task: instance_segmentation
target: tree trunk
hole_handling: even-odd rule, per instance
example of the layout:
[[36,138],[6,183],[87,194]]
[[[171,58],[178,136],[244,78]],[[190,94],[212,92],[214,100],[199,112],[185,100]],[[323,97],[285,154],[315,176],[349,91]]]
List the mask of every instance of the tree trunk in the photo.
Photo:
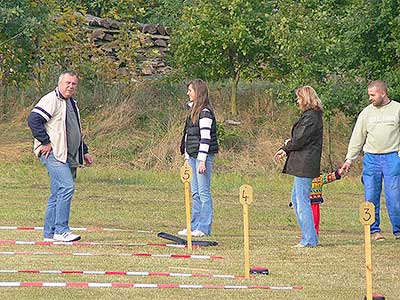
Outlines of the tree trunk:
[[335,170],[333,169],[332,154],[332,149],[331,132],[331,119],[330,114],[327,119],[328,127],[328,155],[330,167],[330,170]]
[[232,81],[231,92],[231,111],[232,115],[236,116],[238,114],[237,105],[237,95],[238,85],[240,78],[240,71],[236,71],[235,76]]

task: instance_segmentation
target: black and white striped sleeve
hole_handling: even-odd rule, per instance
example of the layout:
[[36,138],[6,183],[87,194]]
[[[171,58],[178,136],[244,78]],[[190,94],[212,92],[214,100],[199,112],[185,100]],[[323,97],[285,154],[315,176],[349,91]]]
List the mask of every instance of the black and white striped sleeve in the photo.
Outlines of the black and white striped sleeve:
[[212,113],[207,109],[205,109],[201,112],[199,120],[200,134],[200,141],[199,150],[198,154],[197,159],[201,161],[206,161],[206,160],[209,150],[211,139],[211,128],[213,120]]

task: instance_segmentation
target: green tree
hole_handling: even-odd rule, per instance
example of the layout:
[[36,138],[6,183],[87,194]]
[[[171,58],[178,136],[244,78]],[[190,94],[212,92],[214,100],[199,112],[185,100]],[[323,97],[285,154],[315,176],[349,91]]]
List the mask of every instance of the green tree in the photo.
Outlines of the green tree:
[[271,8],[266,1],[252,0],[223,0],[219,1],[207,0],[199,0],[185,6],[183,10],[182,16],[173,32],[172,45],[177,66],[187,76],[196,76],[211,80],[230,79],[232,83],[231,94],[231,112],[233,116],[237,114],[237,88],[240,78],[252,79],[259,74],[261,62],[268,60],[269,48],[268,28],[266,25]]
[[348,33],[362,28],[354,29],[354,25],[361,20],[354,20],[354,16],[351,12],[355,9],[354,1],[334,0],[325,1],[321,0],[297,1],[282,0],[275,2],[275,9],[271,24],[272,37],[274,41],[274,72],[269,73],[274,77],[266,75],[269,79],[281,81],[287,87],[280,96],[284,99],[291,99],[293,95],[293,88],[306,84],[314,86],[323,100],[326,115],[330,116],[338,111],[342,111],[347,115],[354,115],[358,113],[361,107],[365,105],[363,96],[365,80],[363,76],[355,75],[355,63],[364,54],[357,45],[358,36]]
[[38,42],[42,36],[47,34],[53,14],[56,9],[55,2],[52,0],[39,1],[25,0],[0,0],[0,82],[11,83],[18,85],[31,77],[31,72],[37,60],[38,46]]
[[188,3],[193,0],[143,0],[147,4],[143,7],[144,13],[139,20],[143,22],[164,25],[162,26],[174,27],[179,24],[178,22],[182,15],[183,10],[184,6],[189,4]]
[[[274,76],[269,79],[278,80],[287,85],[286,92],[292,91],[294,87],[305,84],[310,84],[317,88],[324,101],[327,114],[331,114],[339,110],[349,115],[356,115],[366,103],[366,84],[369,80],[378,79],[385,79],[391,87],[390,93],[395,97],[400,97],[400,42],[400,29],[399,0],[375,0],[371,1],[355,0],[350,1],[342,0],[303,0],[299,1],[281,0],[275,2],[275,7],[271,25],[272,37],[274,41],[274,72],[267,73]],[[289,99],[288,93],[282,97]]]
[[122,1],[98,0],[55,0],[59,6],[62,10],[71,9],[104,18],[107,17],[117,20],[132,20],[137,18],[145,13],[146,7],[153,1],[145,0],[126,0]]
[[[30,80],[36,81],[38,88],[62,70],[71,69],[78,71],[89,82],[93,83],[99,79],[108,83],[114,82],[117,78],[123,80],[127,79],[126,70],[132,74],[136,71],[136,50],[139,44],[139,36],[136,27],[129,21],[124,22],[120,29],[120,33],[114,42],[114,48],[118,49],[115,61],[100,48],[96,46],[90,38],[91,32],[86,25],[85,18],[77,9],[84,13],[93,5],[104,3],[104,9],[108,15],[118,14],[120,20],[125,18],[137,8],[138,10],[140,2],[136,1],[114,1],[109,5],[104,1],[71,1],[71,3],[63,3],[67,1],[55,0],[34,1],[30,0],[0,0],[0,82],[22,85]],[[125,68],[122,76],[119,72],[121,65]]]
[[74,12],[71,8],[66,8],[54,21],[51,33],[40,41],[41,57],[40,63],[35,70],[37,75],[45,71],[50,74],[58,73],[62,70],[68,69],[77,71],[81,77],[85,78],[85,82],[91,84],[96,84],[99,80],[105,84],[111,84],[118,80],[121,81],[128,79],[129,74],[119,74],[120,67],[126,68],[131,74],[135,73],[136,63],[136,51],[139,46],[139,39],[137,30],[131,23],[121,24],[120,31],[113,43],[114,44],[109,46],[118,49],[115,54],[116,60],[100,47],[96,46],[90,37],[92,32],[85,24],[85,18],[82,14]]
[[107,56],[103,55],[104,64],[98,65],[98,58],[102,53],[100,49],[96,48],[94,44],[89,38],[89,33],[85,27],[85,17],[69,8],[64,8],[64,11],[60,13],[57,17],[53,19],[53,25],[51,28],[51,32],[40,40],[40,61],[34,70],[38,80],[47,79],[39,76],[42,74],[56,74],[63,70],[74,70],[87,79],[92,79],[96,78],[98,74],[104,73],[102,66],[110,67],[112,63]]
[[345,57],[344,61],[348,68],[348,73],[355,77],[371,80],[381,79],[386,80],[389,84],[391,94],[395,97],[400,97],[400,1],[394,0],[379,0],[367,1],[355,0],[352,5],[348,10],[347,16],[344,21],[344,25],[346,29],[344,33],[345,39],[342,47],[350,49]]
[[284,80],[301,82],[305,80],[315,82],[320,82],[324,80],[328,74],[336,73],[341,69],[336,59],[338,54],[336,45],[340,42],[337,32],[337,26],[341,19],[340,11],[342,7],[336,5],[335,1],[312,0],[308,1],[294,1],[284,0],[275,2],[275,10],[270,24],[271,28],[271,37],[274,41],[274,71],[275,78]]

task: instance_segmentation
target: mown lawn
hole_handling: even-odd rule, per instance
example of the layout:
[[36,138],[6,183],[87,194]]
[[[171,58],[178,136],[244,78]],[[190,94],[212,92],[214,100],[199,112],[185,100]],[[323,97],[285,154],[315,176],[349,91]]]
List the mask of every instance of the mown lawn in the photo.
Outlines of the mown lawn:
[[[325,203],[322,207],[322,219],[320,237],[320,246],[314,249],[295,249],[291,247],[298,242],[299,231],[293,211],[288,208],[292,177],[277,174],[275,177],[248,177],[237,174],[214,174],[213,191],[215,211],[212,239],[219,241],[219,246],[192,250],[192,254],[224,256],[224,260],[168,259],[164,258],[142,257],[99,256],[95,257],[29,255],[0,255],[0,269],[143,271],[185,273],[243,274],[242,210],[238,193],[239,187],[246,183],[254,187],[254,200],[250,207],[250,224],[251,266],[268,266],[271,275],[257,277],[249,280],[243,279],[163,277],[146,277],[114,275],[88,275],[0,274],[0,281],[97,282],[172,283],[211,285],[240,285],[303,286],[302,291],[173,289],[82,288],[49,288],[37,287],[1,288],[1,299],[216,299],[343,299],[363,299],[365,291],[363,228],[358,219],[358,209],[363,197],[362,188],[359,177],[348,177],[324,187]],[[73,227],[96,227],[150,230],[154,233],[104,232],[81,232],[82,241],[111,242],[164,242],[155,235],[160,231],[174,233],[185,227],[184,190],[178,172],[154,172],[129,170],[106,165],[99,165],[80,171],[69,224]],[[0,226],[42,226],[48,191],[48,179],[45,170],[39,163],[28,160],[22,163],[0,162]],[[387,299],[400,299],[400,242],[393,239],[385,207],[383,202],[382,213],[382,228],[387,240],[373,243],[373,271],[374,292],[385,295]],[[190,253],[184,249],[153,247],[99,246],[68,246],[0,245],[0,251],[32,251],[114,253]],[[0,240],[42,240],[41,231],[10,231],[0,230]]]

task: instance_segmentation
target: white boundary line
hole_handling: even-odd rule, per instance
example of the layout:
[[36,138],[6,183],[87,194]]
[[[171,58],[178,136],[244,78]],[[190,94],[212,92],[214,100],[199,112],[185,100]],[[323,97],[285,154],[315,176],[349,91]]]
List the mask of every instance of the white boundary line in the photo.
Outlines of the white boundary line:
[[0,273],[5,274],[28,273],[35,274],[58,275],[62,274],[65,275],[115,275],[138,276],[146,276],[169,277],[196,277],[219,278],[242,279],[245,277],[242,275],[212,274],[196,273],[184,273],[162,272],[134,271],[101,271],[97,270],[93,271],[89,270],[38,270],[32,269],[20,270],[4,269],[0,271]]
[[202,285],[180,284],[159,284],[145,283],[147,284],[139,283],[107,283],[75,282],[0,282],[0,287],[66,287],[101,288],[144,288],[167,289],[252,289],[275,290],[297,290],[301,290],[304,288],[300,286],[278,286],[256,285]]
[[[29,241],[7,240],[0,240],[0,244],[26,245],[56,245],[79,246],[91,246],[95,245],[110,246],[138,246],[161,247],[183,248],[187,248],[187,245],[168,244],[164,243],[124,243],[92,242],[71,242],[49,241]],[[194,246],[198,248],[200,246]]]
[[[153,233],[153,231],[149,230],[144,230],[124,229],[112,228],[92,227],[72,227],[69,229],[76,231],[98,231],[119,232],[127,232],[148,233]],[[0,226],[0,230],[19,230],[24,231],[39,230],[43,231],[43,227],[29,226]]]
[[165,258],[188,259],[223,260],[222,256],[195,255],[181,254],[163,254],[141,253],[114,253],[110,254],[104,253],[97,253],[63,252],[32,252],[26,251],[24,252],[0,252],[0,255],[50,255],[73,256],[79,256],[83,257],[84,256],[122,256],[127,257],[131,256],[140,257],[148,257]]

